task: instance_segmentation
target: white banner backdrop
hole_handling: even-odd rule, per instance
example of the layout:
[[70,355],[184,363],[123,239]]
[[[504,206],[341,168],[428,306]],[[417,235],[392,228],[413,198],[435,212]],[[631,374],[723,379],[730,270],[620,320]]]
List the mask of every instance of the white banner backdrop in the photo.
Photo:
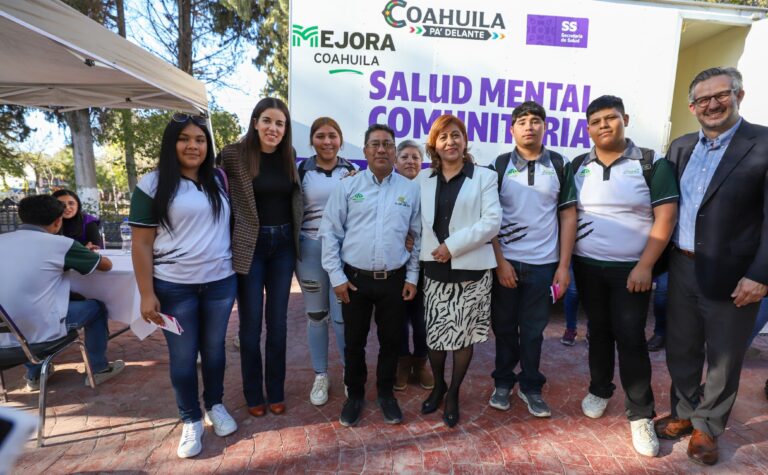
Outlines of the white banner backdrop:
[[660,149],[666,137],[676,69],[681,20],[676,9],[593,0],[490,1],[428,0],[368,0],[364,2],[291,0],[290,102],[295,146],[300,157],[310,157],[309,126],[319,116],[330,116],[341,124],[345,143],[341,155],[354,160],[363,159],[362,144],[365,129],[372,123],[386,123],[395,130],[397,141],[410,138],[424,144],[431,124],[440,114],[452,113],[462,118],[467,126],[471,151],[478,162],[485,165],[514,146],[509,129],[512,109],[525,100],[537,100],[548,112],[545,145],[571,158],[590,149],[585,113],[588,102],[605,93],[622,97],[631,120],[627,134],[641,146]]

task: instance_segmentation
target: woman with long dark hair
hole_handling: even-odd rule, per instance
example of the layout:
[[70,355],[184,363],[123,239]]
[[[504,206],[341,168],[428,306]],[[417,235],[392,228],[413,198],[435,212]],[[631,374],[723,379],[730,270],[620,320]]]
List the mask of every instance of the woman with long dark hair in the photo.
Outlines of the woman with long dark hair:
[[[431,169],[421,172],[422,239],[420,260],[424,261],[424,300],[429,358],[435,380],[434,388],[422,406],[422,414],[435,412],[445,395],[445,403],[443,420],[448,427],[454,427],[459,421],[459,390],[473,356],[473,345],[487,340],[490,323],[490,312],[492,279],[490,269],[496,267],[496,259],[490,241],[499,231],[501,217],[496,174],[487,168],[476,166],[467,150],[468,142],[466,128],[461,120],[451,115],[442,115],[433,123],[425,146],[431,159]],[[450,387],[446,383],[444,376],[445,362],[449,351],[453,353],[453,365]]]
[[63,224],[60,233],[77,241],[92,250],[97,250],[103,247],[103,242],[100,231],[100,221],[98,217],[83,212],[81,202],[78,195],[73,191],[66,189],[61,189],[51,194],[65,205]]
[[322,249],[320,237],[318,232],[326,204],[332,192],[345,177],[355,173],[358,166],[337,155],[344,141],[340,125],[331,117],[319,117],[310,126],[310,143],[316,153],[298,166],[304,200],[304,215],[301,227],[300,240],[302,260],[296,263],[296,274],[302,290],[308,321],[307,331],[310,354],[315,377],[310,394],[310,403],[321,406],[327,402],[330,383],[328,372],[329,327],[333,328],[342,364],[344,360],[344,330],[341,307],[336,297],[327,272],[321,266]]
[[[299,254],[299,236],[304,208],[292,144],[290,113],[284,102],[274,98],[263,98],[254,108],[247,133],[240,142],[226,146],[222,152],[223,167],[229,178],[234,220],[233,247],[233,267],[238,276],[238,308],[240,323],[239,332],[243,388],[250,415],[257,417],[265,415],[267,408],[274,414],[282,414],[285,410],[284,384],[286,368],[287,308],[295,262]],[[263,366],[260,344],[263,321],[266,321],[266,346]]]
[[141,298],[141,314],[145,320],[163,326],[161,313],[175,318],[183,330],[180,334],[164,331],[170,358],[170,376],[181,418],[184,424],[177,454],[181,458],[193,457],[202,451],[203,417],[199,407],[197,357],[200,353],[206,424],[212,425],[216,434],[223,437],[234,432],[238,427],[222,403],[225,366],[225,339],[228,322],[236,294],[236,280],[232,267],[230,239],[230,207],[226,191],[226,178],[214,168],[213,142],[203,117],[175,114],[164,131],[157,169],[141,178],[132,197],[129,222],[133,229],[132,259]]

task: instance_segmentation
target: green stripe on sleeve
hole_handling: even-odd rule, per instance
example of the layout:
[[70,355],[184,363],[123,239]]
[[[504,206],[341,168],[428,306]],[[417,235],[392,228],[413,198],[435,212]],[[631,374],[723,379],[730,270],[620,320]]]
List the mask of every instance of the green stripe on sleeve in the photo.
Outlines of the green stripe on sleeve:
[[660,159],[655,162],[653,166],[653,171],[650,186],[651,205],[654,206],[679,200],[679,191],[674,173],[670,163],[665,159]]
[[100,261],[101,257],[98,253],[91,251],[75,240],[73,244],[67,252],[65,256],[64,265],[64,269],[67,270],[73,269],[81,274],[86,275],[94,271]]
[[575,205],[577,201],[576,190],[574,175],[572,166],[570,162],[565,162],[563,169],[563,182],[560,189],[558,204],[558,208],[562,209],[571,205]]
[[158,226],[158,221],[153,210],[153,198],[151,197],[138,187],[137,186],[131,198],[129,218],[129,223],[141,226]]

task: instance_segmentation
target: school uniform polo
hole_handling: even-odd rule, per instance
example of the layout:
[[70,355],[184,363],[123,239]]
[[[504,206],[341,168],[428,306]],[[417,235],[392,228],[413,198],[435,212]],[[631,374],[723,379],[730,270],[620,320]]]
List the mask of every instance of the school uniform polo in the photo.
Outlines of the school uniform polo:
[[584,262],[602,265],[635,266],[646,246],[653,223],[653,208],[662,204],[679,201],[679,194],[674,173],[669,163],[654,153],[652,175],[649,186],[643,174],[641,150],[627,138],[627,147],[622,156],[609,166],[602,163],[593,148],[574,174],[578,198],[578,225],[574,256]]
[[576,205],[576,193],[573,174],[570,163],[564,162],[562,174],[562,183],[552,162],[549,149],[543,148],[541,154],[536,160],[528,161],[519,156],[518,151],[513,151],[503,178],[499,195],[502,212],[502,222],[498,237],[505,259],[536,265],[559,262],[559,227],[558,212]]
[[339,156],[336,165],[332,170],[326,170],[317,166],[316,156],[311,156],[299,165],[299,169],[304,171],[301,184],[304,201],[304,214],[301,229],[302,236],[314,240],[319,239],[318,233],[325,206],[333,190],[338,186],[339,182],[350,174],[352,170],[360,170],[358,166]]
[[[72,269],[83,275],[89,274],[95,270],[101,259],[100,255],[87,249],[80,243],[64,236],[51,234],[41,227],[24,224],[16,231],[0,235],[0,260],[3,264],[3,269],[0,273],[0,302],[30,343],[51,341],[65,336],[67,332],[65,323],[69,302],[70,282],[64,271]],[[0,347],[20,346],[18,341],[9,333],[0,334]]]
[[174,283],[188,284],[214,282],[233,275],[230,240],[230,205],[222,184],[219,182],[222,204],[220,215],[215,217],[207,196],[199,184],[182,176],[175,195],[170,204],[168,215],[172,228],[160,225],[153,206],[154,198],[157,188],[158,172],[153,171],[140,179],[132,196],[129,219],[129,225],[137,227],[150,227],[158,229],[153,248],[153,273],[155,278]]

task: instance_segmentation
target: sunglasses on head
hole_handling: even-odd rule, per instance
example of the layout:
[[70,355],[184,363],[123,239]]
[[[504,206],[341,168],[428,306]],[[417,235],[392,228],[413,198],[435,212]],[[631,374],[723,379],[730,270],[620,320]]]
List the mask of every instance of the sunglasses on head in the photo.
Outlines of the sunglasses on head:
[[197,115],[192,115],[184,113],[175,113],[172,117],[172,121],[179,123],[184,123],[190,120],[197,125],[203,127],[207,127],[207,120],[205,117]]

